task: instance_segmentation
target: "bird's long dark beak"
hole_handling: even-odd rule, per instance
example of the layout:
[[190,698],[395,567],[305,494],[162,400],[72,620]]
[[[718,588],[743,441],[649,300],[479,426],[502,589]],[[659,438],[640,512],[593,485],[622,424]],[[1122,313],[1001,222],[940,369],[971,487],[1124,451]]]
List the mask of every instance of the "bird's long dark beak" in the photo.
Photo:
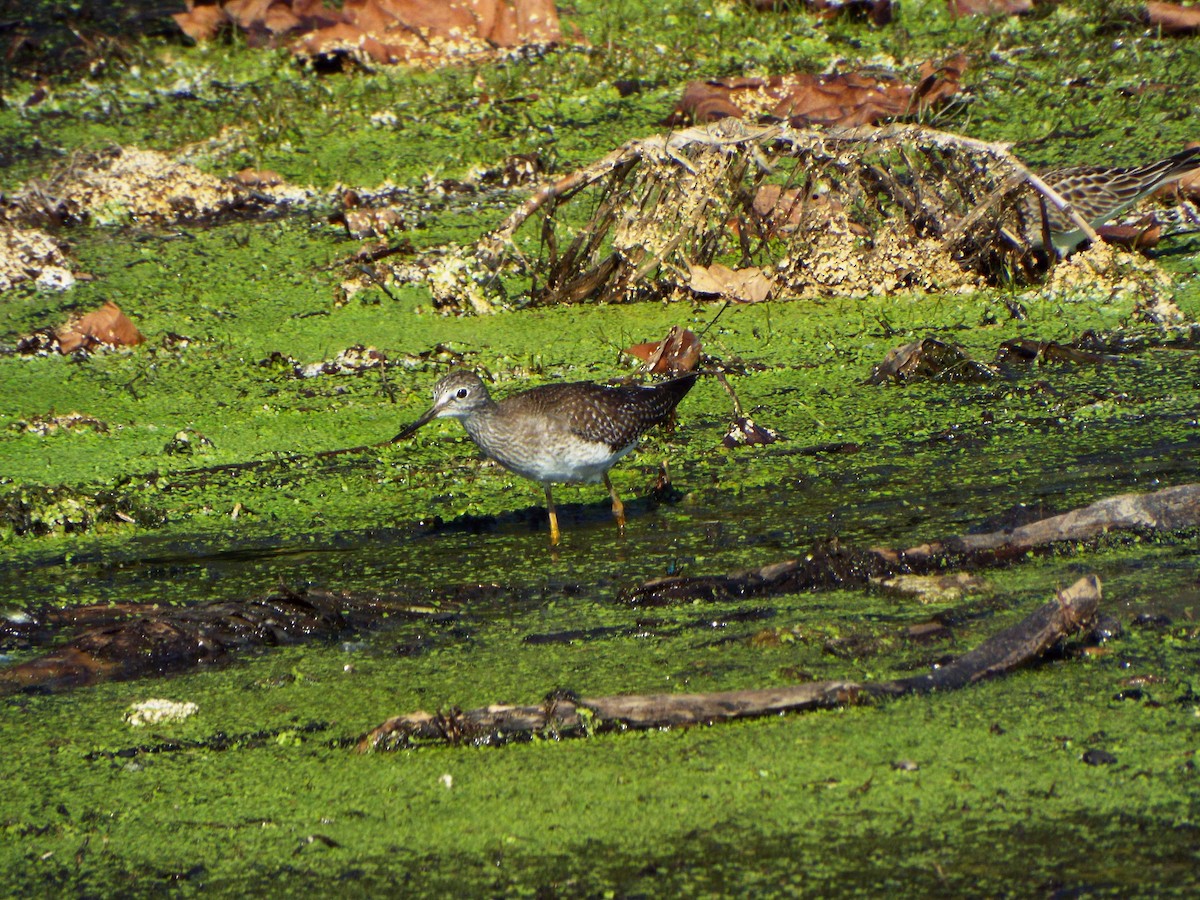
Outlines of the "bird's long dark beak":
[[410,438],[415,432],[434,418],[435,418],[439,408],[435,406],[431,408],[418,419],[406,427],[391,440],[390,443],[396,443]]

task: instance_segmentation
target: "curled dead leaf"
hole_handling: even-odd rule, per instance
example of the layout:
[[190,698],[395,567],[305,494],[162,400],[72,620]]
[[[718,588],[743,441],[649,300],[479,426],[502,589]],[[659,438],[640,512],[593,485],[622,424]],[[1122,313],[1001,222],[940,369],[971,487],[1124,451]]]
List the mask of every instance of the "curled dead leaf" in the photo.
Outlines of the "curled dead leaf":
[[722,440],[722,444],[727,448],[732,449],[744,446],[765,445],[773,443],[778,440],[778,434],[772,429],[757,424],[751,418],[744,416],[739,416],[734,419]]
[[1098,227],[1096,231],[1104,241],[1127,249],[1140,251],[1150,249],[1157,245],[1162,235],[1162,229],[1156,222],[1144,226],[1134,225],[1103,225]]
[[283,183],[284,179],[278,174],[271,170],[257,170],[249,167],[239,171],[232,177],[244,186],[253,188],[257,187],[261,188],[277,186]]
[[867,383],[882,384],[889,381],[904,382],[926,379],[934,379],[952,381],[978,381],[989,380],[998,374],[992,367],[974,360],[960,347],[948,344],[933,338],[926,338],[895,348],[887,353],[883,362],[873,367]]
[[997,363],[1019,362],[1024,363],[1041,362],[1066,362],[1088,364],[1098,364],[1118,361],[1119,357],[1084,350],[1050,341],[1039,341],[1028,339],[1012,339],[1003,342],[997,352]]
[[1200,31],[1200,6],[1184,6],[1179,4],[1162,2],[1147,2],[1142,16],[1145,23],[1159,28],[1164,35],[1175,35],[1194,34]]
[[700,360],[701,348],[700,341],[694,333],[678,326],[673,326],[662,341],[638,344],[627,348],[624,352],[645,362],[644,368],[648,373],[683,372],[693,371]]
[[378,209],[365,207],[348,209],[344,212],[344,221],[350,236],[358,239],[375,236],[383,236],[403,224],[403,217],[393,209],[387,208]]
[[698,294],[717,295],[741,302],[761,302],[768,299],[775,287],[773,280],[757,267],[751,267],[735,270],[718,263],[707,266],[702,266],[689,263],[690,275],[689,288]]
[[198,43],[214,39],[226,25],[232,21],[223,8],[215,3],[198,3],[188,0],[187,12],[172,14],[172,17],[183,32]]
[[682,124],[688,122],[700,124],[728,117],[742,118],[744,114],[739,106],[729,97],[736,88],[727,88],[723,82],[692,82],[686,84],[683,96],[675,111],[668,120],[668,124]]
[[776,184],[763,184],[758,189],[752,202],[751,212],[760,237],[769,237],[793,232],[802,224],[806,215],[814,215],[823,220],[843,210],[843,205],[840,201],[825,194],[806,196],[804,191],[797,188],[784,188]]
[[[1155,192],[1154,196],[1178,202],[1186,201],[1195,203],[1200,201],[1200,167],[1197,168],[1170,183],[1164,185]],[[1188,149],[1200,146],[1200,142],[1189,142],[1184,148]]]
[[113,346],[133,346],[143,343],[145,339],[130,319],[111,301],[107,301],[102,307],[77,319],[69,321],[54,331],[59,344],[60,353],[67,354],[81,348],[86,350],[98,344]]
[[[893,16],[893,7],[892,0],[804,0],[804,5],[809,11],[817,14],[822,18],[831,18],[844,14],[863,15],[876,26],[882,26],[891,23]],[[790,10],[797,5],[793,0],[745,0],[752,6],[760,10]]]
[[1033,9],[1033,0],[946,0],[951,17],[1019,15],[1029,12]]
[[290,42],[296,54],[312,57],[352,56],[384,65],[424,59],[451,59],[530,44],[553,44],[563,40],[554,0],[345,0],[339,8],[327,7],[323,0],[188,0],[188,11],[172,16],[181,29],[196,41],[212,40],[227,25],[243,31],[250,46],[275,45]]

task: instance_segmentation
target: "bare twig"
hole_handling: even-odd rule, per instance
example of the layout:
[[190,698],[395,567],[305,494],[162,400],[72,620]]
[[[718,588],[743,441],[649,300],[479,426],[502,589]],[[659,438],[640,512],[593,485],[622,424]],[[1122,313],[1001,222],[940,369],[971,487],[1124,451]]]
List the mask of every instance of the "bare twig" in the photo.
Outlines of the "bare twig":
[[432,714],[418,712],[389,719],[360,739],[359,752],[405,747],[417,743],[491,743],[543,733],[561,737],[584,736],[603,730],[642,729],[709,724],[730,720],[860,704],[878,698],[956,689],[1008,672],[1038,658],[1057,642],[1081,629],[1095,614],[1102,594],[1099,579],[1089,574],[1016,625],[1002,631],[962,657],[927,674],[880,682],[822,681],[775,688],[692,694],[619,695],[591,698],[552,696],[539,706],[492,705],[467,711]]

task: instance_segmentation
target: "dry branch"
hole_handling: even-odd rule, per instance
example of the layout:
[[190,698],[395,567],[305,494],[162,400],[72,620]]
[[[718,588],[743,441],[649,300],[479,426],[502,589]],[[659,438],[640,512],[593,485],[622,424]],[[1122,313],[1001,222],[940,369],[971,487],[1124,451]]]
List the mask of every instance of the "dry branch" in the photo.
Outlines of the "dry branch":
[[[784,125],[751,125],[732,117],[714,123],[627,142],[599,161],[537,191],[476,247],[478,260],[493,268],[509,255],[531,265],[535,279],[534,302],[620,301],[648,291],[686,291],[691,270],[740,257],[735,268],[758,267],[773,274],[775,287],[786,294],[851,293],[908,286],[951,287],[977,283],[982,275],[1030,268],[1034,245],[1045,242],[1046,207],[1060,209],[1093,240],[1096,235],[1063,198],[1009,152],[1009,147],[913,125],[800,129]],[[516,247],[517,230],[539,211],[543,216],[538,233],[546,251],[531,263]],[[586,222],[572,226],[566,211],[583,207],[591,212]]]
[[362,738],[358,750],[394,749],[424,742],[491,743],[543,733],[558,736],[580,736],[604,730],[642,729],[701,724],[862,703],[877,698],[960,688],[1029,663],[1062,639],[1078,631],[1095,615],[1101,595],[1100,582],[1094,575],[1084,577],[1021,622],[997,634],[957,660],[930,673],[896,680],[862,683],[842,681],[811,682],[778,688],[697,694],[621,695],[595,698],[553,697],[540,706],[493,705],[468,711],[433,714],[422,712],[391,718]]
[[1167,488],[1148,494],[1131,493],[1103,499],[1085,507],[1015,528],[981,534],[965,535],[939,542],[924,544],[901,551],[883,551],[889,559],[914,561],[950,555],[992,553],[999,557],[1020,554],[1030,549],[1057,542],[1088,540],[1115,530],[1148,529],[1162,531],[1176,531],[1200,526],[1200,482]]

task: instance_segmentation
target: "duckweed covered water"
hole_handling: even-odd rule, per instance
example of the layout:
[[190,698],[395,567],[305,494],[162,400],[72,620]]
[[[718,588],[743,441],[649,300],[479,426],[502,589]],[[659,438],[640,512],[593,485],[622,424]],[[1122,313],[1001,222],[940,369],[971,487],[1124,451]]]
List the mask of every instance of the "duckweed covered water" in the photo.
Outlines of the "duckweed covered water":
[[[326,643],[273,647],[177,677],[107,683],[69,693],[8,695],[0,703],[7,789],[0,803],[0,885],[15,896],[375,892],[482,895],[1190,895],[1197,889],[1197,534],[1118,535],[984,572],[990,590],[930,605],[868,589],[647,608],[621,604],[620,589],[656,576],[726,572],[804,553],[817,540],[892,547],[1065,511],[1106,496],[1198,480],[1200,363],[1194,328],[1164,329],[1135,321],[1133,294],[992,291],[962,296],[888,296],[720,309],[716,304],[524,310],[476,319],[434,316],[421,289],[369,290],[338,306],[336,286],[357,244],[316,213],[203,227],[78,228],[67,232],[78,268],[96,277],[62,296],[22,288],[0,295],[4,343],[112,298],[149,338],[139,350],[77,358],[0,356],[0,492],[56,486],[82,497],[114,491],[142,524],[107,521],[82,532],[0,536],[0,606],[13,616],[51,604],[150,602],[180,605],[265,594],[278,584],[397,594],[444,608],[444,619],[388,623]],[[234,126],[248,136],[244,149],[213,168],[272,167],[297,183],[418,186],[518,152],[541,150],[563,174],[630,138],[655,131],[687,79],[897,59],[905,66],[961,46],[972,54],[970,99],[935,124],[989,139],[1013,139],[1030,162],[1138,161],[1195,136],[1197,42],[1116,28],[1100,4],[1065,4],[1025,19],[949,20],[941,4],[917,4],[892,28],[699,2],[650,15],[644,4],[577,4],[567,14],[593,42],[536,60],[430,73],[360,73],[324,78],[243,47],[184,48],[158,36],[128,45],[99,89],[73,72],[55,76],[49,105],[21,106],[33,83],[3,81],[4,189],[45,174],[63,154],[115,140],[172,150]],[[424,409],[443,364],[420,357],[440,344],[498,377],[497,392],[549,380],[613,378],[630,370],[620,348],[661,337],[674,323],[703,331],[706,352],[729,363],[745,410],[783,437],[769,447],[722,449],[731,406],[720,386],[705,380],[687,396],[674,433],[653,435],[612,473],[631,520],[618,537],[601,486],[556,489],[565,540],[551,553],[539,489],[484,463],[455,422],[428,427],[412,442],[322,458],[319,452],[384,442]],[[1124,629],[1096,652],[1066,656],[958,693],[717,727],[358,756],[349,747],[391,714],[580,694],[728,690],[827,678],[874,679],[915,673],[977,645],[1089,571],[1105,582],[1104,611]],[[1007,338],[1073,341],[1089,330],[1112,337],[1115,362],[1003,367],[991,382],[871,386],[862,382],[891,347],[932,334],[988,362]],[[473,240],[508,211],[519,196],[431,212],[410,238],[418,249]],[[1196,239],[1184,237],[1162,247],[1185,324],[1200,319]],[[328,359],[358,343],[408,363],[356,376],[295,377],[291,367]],[[197,703],[195,717],[134,730],[122,718],[131,704],[154,696]],[[109,426],[37,435],[20,422],[78,410]],[[659,502],[649,495],[661,460],[668,458],[674,489]],[[385,131],[367,124],[378,110],[396,110],[404,126]],[[538,95],[527,105],[480,105],[479,96]],[[619,99],[611,81],[644,78],[645,90]],[[185,101],[161,89],[183,77],[200,102]],[[167,453],[181,431],[208,439]],[[11,663],[39,651],[11,645]],[[1083,71],[1108,90],[1072,82]],[[1173,90],[1121,91],[1148,82]]]

